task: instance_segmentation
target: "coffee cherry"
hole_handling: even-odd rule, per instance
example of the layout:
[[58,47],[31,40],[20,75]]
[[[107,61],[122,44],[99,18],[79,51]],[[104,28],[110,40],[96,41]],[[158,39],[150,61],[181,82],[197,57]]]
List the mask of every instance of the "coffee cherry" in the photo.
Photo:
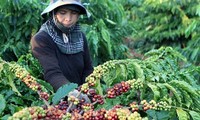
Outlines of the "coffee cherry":
[[126,92],[130,89],[130,87],[129,83],[123,81],[120,83],[118,83],[113,86],[113,87],[108,89],[107,92],[107,97],[110,98],[115,98],[115,97],[120,95]]
[[130,114],[127,118],[127,120],[142,120],[142,118],[138,112],[134,112]]
[[89,88],[89,87],[88,83],[84,83],[86,84],[81,85],[81,90],[80,88],[81,92],[86,93],[88,92]]
[[40,99],[41,98],[45,100],[48,101],[49,97],[49,94],[46,92],[39,92]]

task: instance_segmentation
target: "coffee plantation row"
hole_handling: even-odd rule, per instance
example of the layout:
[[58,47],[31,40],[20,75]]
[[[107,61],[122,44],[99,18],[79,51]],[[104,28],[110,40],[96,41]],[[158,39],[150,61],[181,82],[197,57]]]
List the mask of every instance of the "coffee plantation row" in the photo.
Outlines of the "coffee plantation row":
[[[80,86],[76,84],[72,83],[62,86],[56,93],[52,92],[52,88],[42,80],[38,79],[36,75],[31,73],[30,68],[24,65],[22,58],[21,61],[23,65],[18,62],[7,62],[3,60],[0,61],[0,65],[3,66],[1,70],[1,80],[0,87],[3,88],[3,83],[6,77],[9,79],[10,87],[18,98],[10,102],[7,101],[8,95],[1,91],[0,97],[1,101],[1,113],[2,119],[16,120],[20,119],[29,120],[55,119],[60,120],[146,120],[150,119],[161,120],[169,119],[192,120],[198,120],[200,117],[200,89],[197,77],[200,71],[199,67],[188,65],[186,59],[181,54],[169,47],[162,47],[162,48],[148,52],[143,60],[133,59],[111,60],[95,67],[93,73],[86,78],[86,83]],[[22,101],[28,101],[23,98],[25,90],[29,90],[30,95],[36,96],[36,99],[29,100],[27,104],[23,103],[23,106],[19,104],[19,98]],[[75,96],[68,96],[68,93],[76,88],[80,92]],[[8,108],[13,105],[20,106],[17,110],[10,109],[10,114]],[[82,94],[87,95],[90,100],[88,104],[83,97],[81,97]],[[30,55],[28,59],[34,59]],[[29,63],[29,66],[35,62],[31,60],[33,63]],[[9,90],[7,87],[7,94],[9,94]],[[19,87],[17,86],[24,86],[23,89]],[[38,67],[36,68],[40,69],[42,68]]]

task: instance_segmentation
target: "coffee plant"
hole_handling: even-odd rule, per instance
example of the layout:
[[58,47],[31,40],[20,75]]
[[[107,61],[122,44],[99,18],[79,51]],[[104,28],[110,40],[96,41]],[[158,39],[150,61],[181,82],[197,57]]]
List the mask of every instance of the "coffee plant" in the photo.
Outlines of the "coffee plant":
[[[147,0],[124,0],[126,1],[118,0],[81,0],[92,16],[88,19],[79,19],[83,30],[86,34],[94,65],[96,66],[112,59],[123,59],[128,57],[133,54],[133,57],[137,57],[139,52],[140,58],[146,52],[154,48],[158,48],[162,46],[172,46],[180,51],[193,63],[199,64],[199,33],[199,13],[199,0],[167,0],[163,1]],[[0,39],[1,37],[0,46],[0,57],[8,61],[17,61],[20,56],[26,54],[30,49],[30,38],[39,30],[40,26],[46,19],[41,17],[40,14],[48,4],[49,0],[0,0]]]
[[29,51],[29,47],[30,39],[36,32],[39,28],[40,24],[42,24],[42,19],[40,15],[41,11],[41,9],[44,9],[44,2],[47,2],[47,0],[1,0],[0,3],[0,32],[1,32],[0,36],[1,40],[0,45],[0,58],[1,56],[4,60],[11,61],[17,61],[17,60],[20,56],[25,54]]
[[[200,18],[200,8],[199,6],[200,0],[160,0],[162,1],[156,0],[129,0],[122,3],[128,15],[134,22],[133,27],[135,28],[135,32],[133,32],[131,42],[134,43],[130,45],[132,49],[134,48],[138,52],[144,53],[152,49],[158,48],[162,46],[172,46],[183,54],[190,62],[195,63],[199,66],[200,56],[200,48],[199,50],[200,42],[200,35],[198,34],[200,30],[199,28],[200,24],[199,20]],[[115,1],[121,1],[117,0]]]
[[52,93],[53,89],[50,85],[42,80],[41,79],[41,72],[42,74],[41,68],[38,62],[31,54],[26,54],[28,55],[24,55],[18,60],[17,64],[14,62],[7,62],[1,59],[0,62],[0,112],[0,118],[3,120],[7,120],[9,116],[20,110],[25,107],[30,106],[36,106],[41,105],[43,104],[42,100],[38,99],[39,96],[38,93],[27,87],[27,86],[24,82],[20,82],[23,80],[15,76],[20,76],[21,73],[30,74],[23,78],[24,81],[25,79],[26,83],[31,82],[32,84],[32,79],[36,80],[38,85],[41,86],[45,86],[41,88],[43,89],[47,89],[49,93]]
[[[17,77],[31,89],[39,94],[38,96],[45,104],[38,106],[28,106],[23,108],[8,118],[9,120],[24,119],[37,120],[41,119],[80,120],[131,120],[154,119],[190,119],[197,120],[200,116],[200,90],[198,82],[195,78],[194,73],[199,73],[199,67],[187,66],[181,62],[186,62],[186,59],[181,54],[169,47],[165,48],[164,47],[159,49],[148,52],[143,60],[132,59],[112,60],[106,62],[94,68],[94,72],[86,78],[86,83],[80,86],[72,83],[63,86],[54,94],[52,94],[43,86],[38,83],[36,78],[32,76],[22,67],[16,63],[7,63],[1,59],[1,63],[8,65],[10,69],[15,75]],[[78,95],[73,96],[68,93],[75,89],[79,91]],[[86,102],[86,101],[82,95],[87,95],[91,102]]]
[[[123,40],[125,36],[129,36],[133,30],[132,21],[128,21],[125,12],[122,5],[112,0],[82,0],[83,5],[86,7],[91,14],[91,17],[88,19],[84,17],[80,16],[80,22],[82,26],[83,32],[86,33],[92,56],[93,62],[95,66],[104,62],[110,59],[119,59],[126,58],[128,52],[128,48],[123,44]],[[27,54],[30,49],[30,40],[33,35],[39,30],[42,23],[48,19],[49,16],[41,17],[41,13],[48,5],[50,0],[1,0],[0,3],[1,4],[0,9],[0,39],[1,37],[0,46],[0,57],[7,61],[16,61],[23,55]]]

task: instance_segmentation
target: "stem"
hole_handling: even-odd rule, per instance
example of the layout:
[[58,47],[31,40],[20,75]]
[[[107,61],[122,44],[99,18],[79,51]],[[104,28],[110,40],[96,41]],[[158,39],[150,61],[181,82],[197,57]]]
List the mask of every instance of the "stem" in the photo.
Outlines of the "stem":
[[[73,102],[71,102],[69,106],[70,107],[68,107],[66,112],[70,112],[69,111],[73,105]],[[74,97],[78,98],[81,94],[81,92],[80,92]]]
[[[191,111],[190,109],[179,107],[173,106],[169,106],[172,108],[180,108],[186,111]],[[199,110],[193,110],[193,111],[200,112]]]
[[44,99],[42,97],[42,99],[47,107],[50,107],[49,103]]
[[82,115],[84,111],[82,110],[78,113]]
[[93,106],[99,102],[96,101],[92,103]]
[[[47,107],[49,107],[50,106],[48,102],[43,98],[41,98]],[[37,91],[37,92],[40,97],[40,91]]]
[[73,103],[72,101],[67,109],[66,113],[69,112],[69,111],[71,108],[73,104]]
[[104,100],[107,96],[107,94],[106,94],[103,96]]
[[138,105],[141,101],[140,96],[141,93],[139,89],[137,93],[138,101]]
[[81,92],[79,92],[76,96],[77,99],[81,94]]

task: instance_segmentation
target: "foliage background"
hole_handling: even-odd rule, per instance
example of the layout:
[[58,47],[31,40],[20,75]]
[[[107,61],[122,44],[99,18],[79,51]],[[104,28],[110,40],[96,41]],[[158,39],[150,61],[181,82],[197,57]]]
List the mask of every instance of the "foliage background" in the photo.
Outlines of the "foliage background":
[[[200,21],[199,23],[200,9],[199,0],[164,0],[160,1],[150,0],[129,0],[125,1],[117,0],[109,0],[105,1],[101,0],[82,0],[83,3],[92,15],[88,20],[84,15],[80,21],[83,25],[83,29],[87,36],[93,62],[95,66],[111,59],[120,59],[130,57],[142,57],[144,53],[152,49],[158,48],[162,46],[171,46],[179,51],[188,58],[189,61],[197,65],[199,64],[200,58],[200,40],[199,29]],[[47,19],[43,19],[40,15],[42,11],[48,4],[48,0],[1,0],[0,12],[0,39],[1,37],[0,46],[0,56],[5,60],[12,61],[12,60],[16,61],[22,55],[26,54],[30,49],[29,43],[31,36],[37,32],[41,24]]]
[[200,0],[156,0],[131,0],[128,2],[124,2],[123,5],[128,13],[130,17],[134,22],[133,26],[137,31],[132,34],[131,41],[131,47],[137,50],[137,52],[144,53],[152,49],[158,48],[162,46],[171,46],[180,52],[187,57],[189,61],[195,64],[199,65],[200,57],[200,36],[199,32],[200,20]]
[[[188,60],[187,64],[183,62],[178,63],[182,66],[189,67],[189,72],[195,77],[197,81],[190,77],[190,75],[184,77],[190,80],[196,82],[198,86],[200,83],[199,67],[200,55],[200,16],[200,0],[122,0],[81,0],[92,15],[92,17],[88,19],[83,16],[80,20],[83,30],[86,34],[94,65],[96,66],[110,60],[118,59],[135,58],[143,60],[145,59],[144,54],[150,50],[159,48],[163,46],[170,46],[182,53]],[[0,0],[0,57],[6,61],[16,61],[23,67],[24,67],[34,76],[42,79],[42,70],[37,61],[32,57],[29,43],[32,35],[33,35],[37,32],[41,25],[45,20],[39,15],[48,4],[48,0]],[[40,102],[34,99],[35,94],[23,85],[18,81],[21,81],[12,76],[7,66],[0,66],[0,72],[1,70],[0,79],[0,101],[7,103],[4,112],[1,113],[0,116],[5,115],[4,117],[9,116],[23,107],[33,105],[40,104]],[[16,87],[24,96],[29,95],[29,97],[19,97],[16,91],[13,91],[13,85],[8,81],[12,79]],[[157,79],[156,73],[150,73],[152,79]],[[160,66],[156,67],[149,65],[159,71]],[[176,75],[177,71],[175,71],[174,75]],[[195,70],[199,72],[193,72]],[[1,105],[0,108],[4,108]]]

